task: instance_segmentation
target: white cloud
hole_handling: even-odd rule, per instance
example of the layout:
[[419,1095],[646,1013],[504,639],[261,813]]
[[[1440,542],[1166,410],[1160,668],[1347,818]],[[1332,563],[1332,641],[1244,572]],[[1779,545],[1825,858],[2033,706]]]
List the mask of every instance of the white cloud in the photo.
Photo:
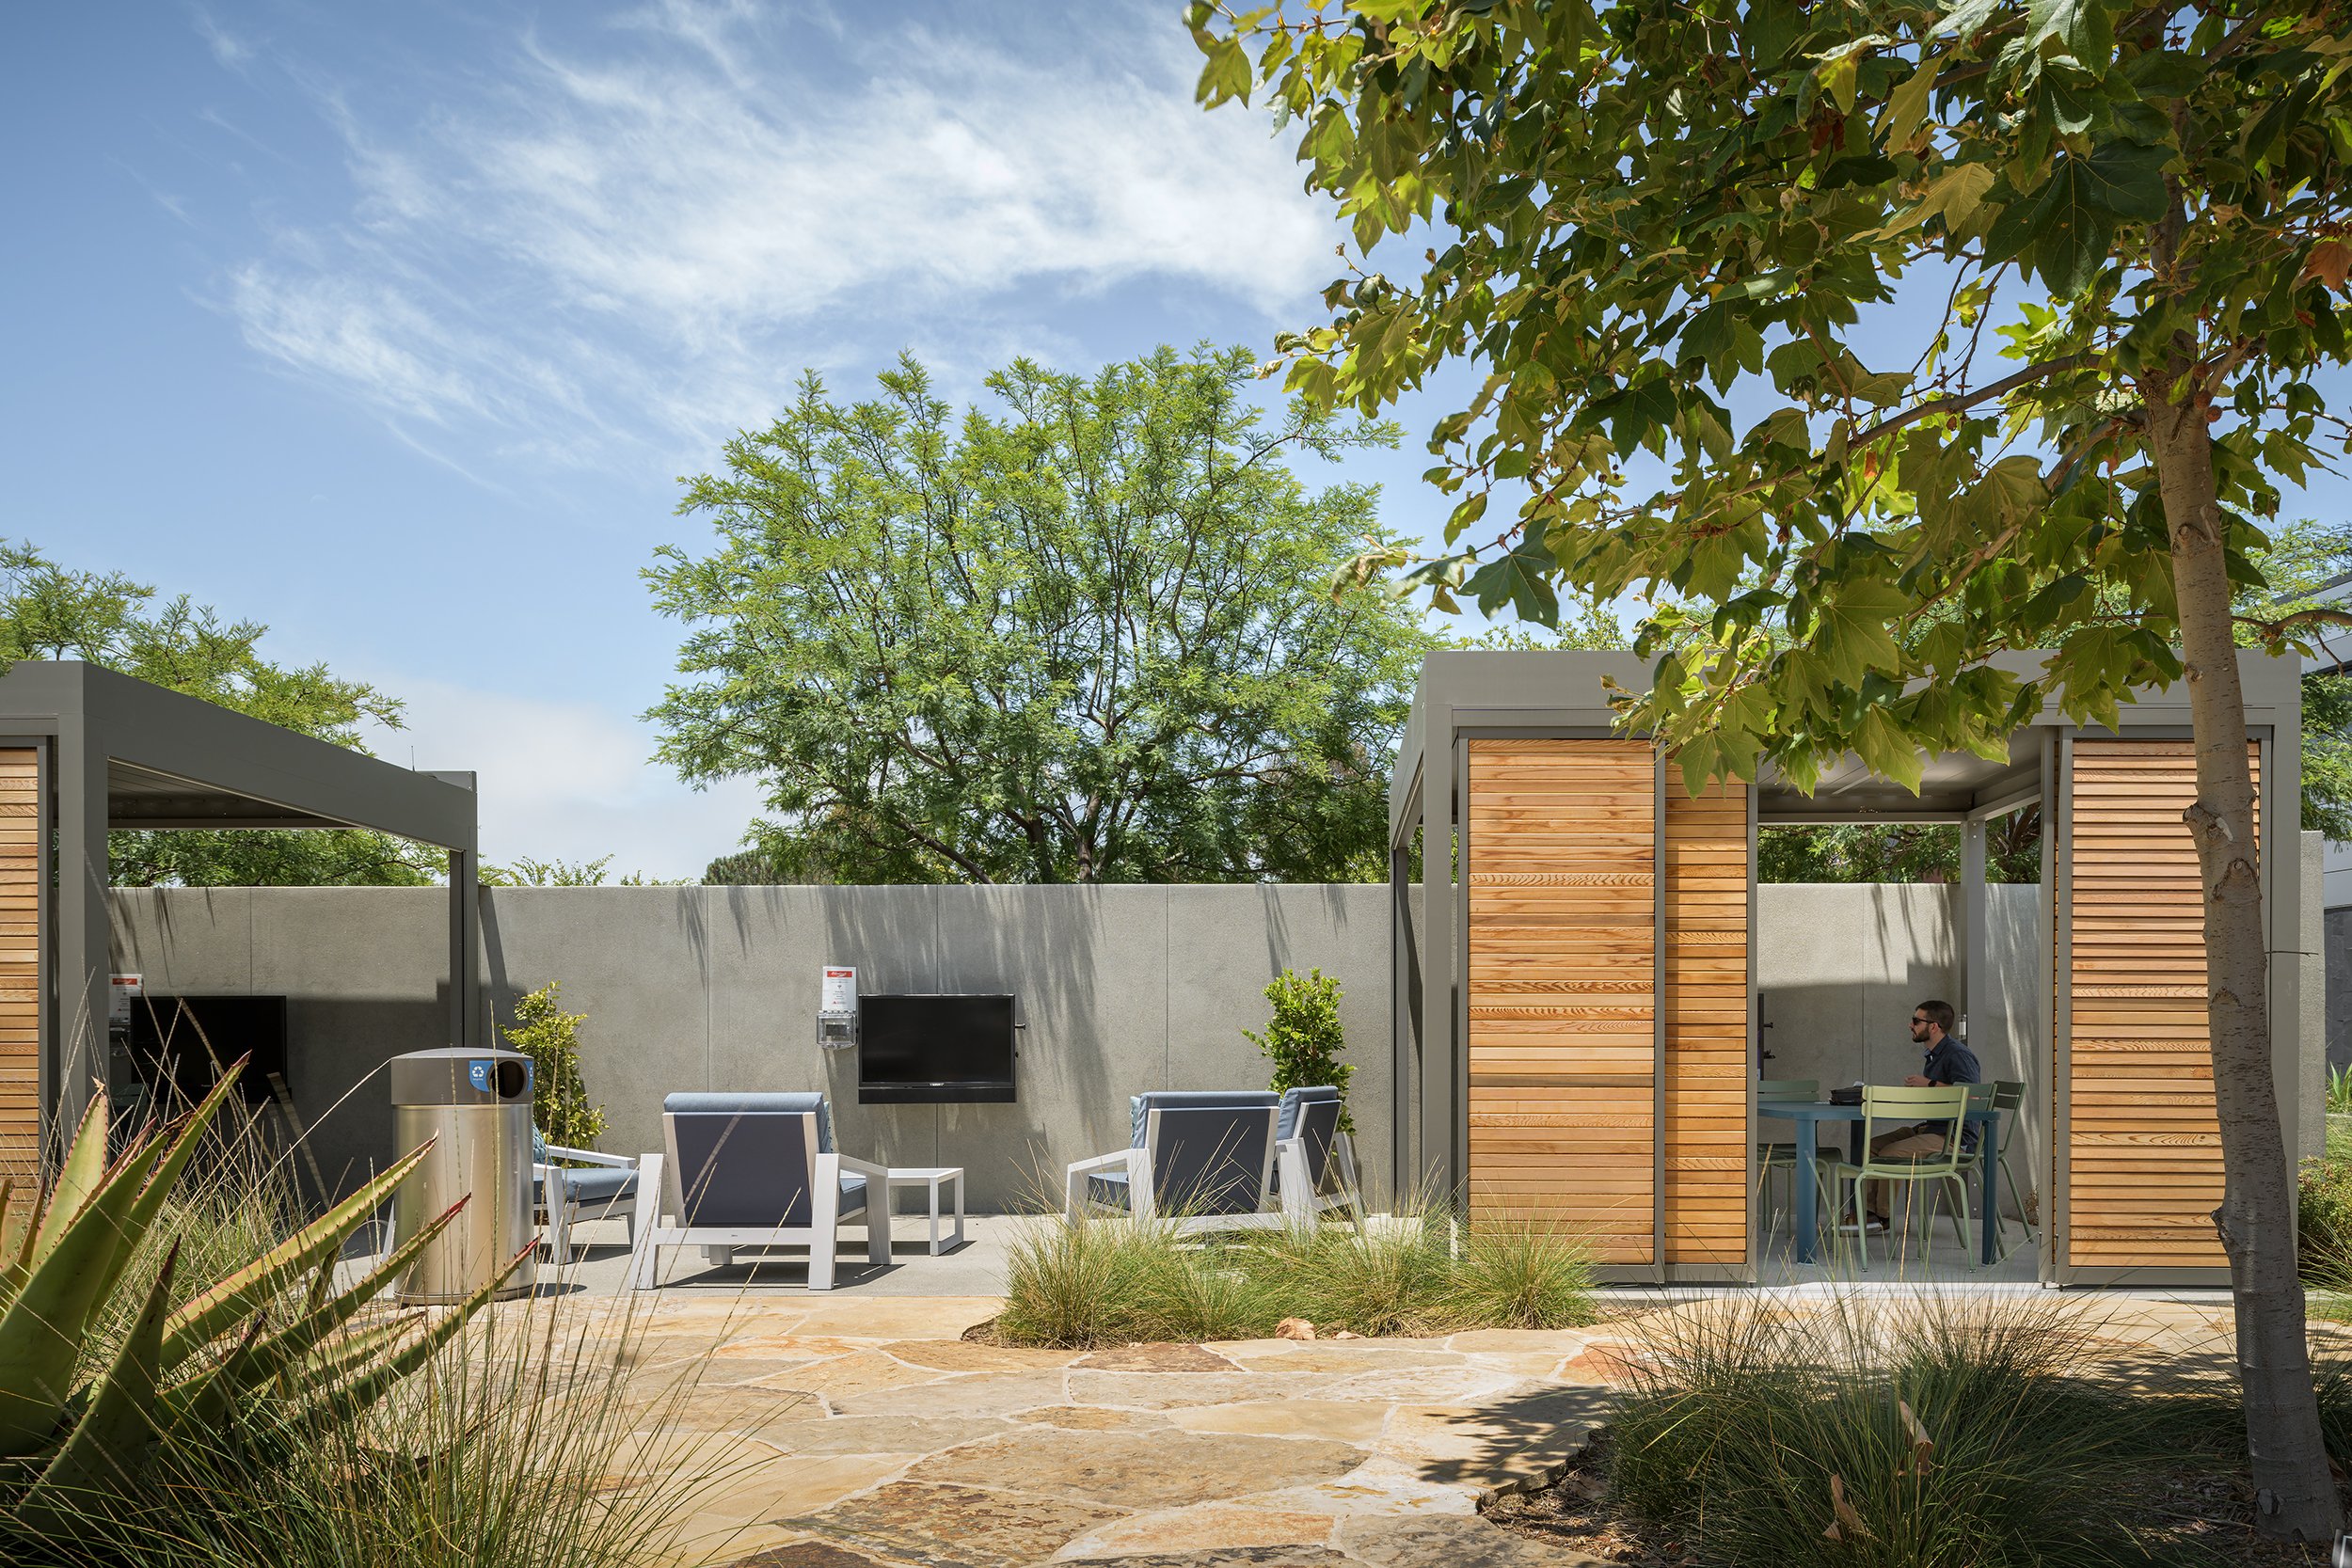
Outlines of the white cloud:
[[823,18],[776,18],[669,1],[612,32],[628,47],[595,55],[521,37],[491,86],[473,73],[435,78],[390,120],[301,63],[288,65],[342,144],[354,198],[342,220],[290,233],[231,273],[226,304],[253,347],[280,365],[358,395],[394,420],[462,427],[490,449],[605,465],[620,447],[706,450],[712,436],[771,413],[797,368],[871,362],[921,337],[999,336],[997,315],[1037,316],[1035,291],[1091,293],[1152,278],[1206,288],[1271,323],[1287,318],[1331,270],[1332,223],[1258,110],[1203,114],[1193,103],[1190,46],[1158,11],[1079,10],[1077,45],[1023,58],[983,34],[948,38],[906,25],[873,33],[866,53],[831,38]]
[[541,701],[390,674],[377,683],[406,699],[405,726],[398,732],[375,728],[365,738],[386,760],[429,769],[472,769],[478,776],[482,855],[489,863],[508,863],[521,857],[582,862],[612,855],[612,878],[641,870],[650,876],[696,879],[709,860],[733,848],[760,804],[755,785],[733,781],[698,792],[646,760],[657,740],[651,728],[588,704]]

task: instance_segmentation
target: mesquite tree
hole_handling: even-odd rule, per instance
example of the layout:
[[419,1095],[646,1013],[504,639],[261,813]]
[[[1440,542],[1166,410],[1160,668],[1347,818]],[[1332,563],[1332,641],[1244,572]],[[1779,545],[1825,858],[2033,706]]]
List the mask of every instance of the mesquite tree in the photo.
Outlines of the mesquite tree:
[[[2280,495],[2344,432],[2312,380],[2345,356],[2346,161],[2352,158],[2352,44],[2341,5],[1965,0],[1952,12],[1907,0],[1359,0],[1295,12],[1192,7],[1206,103],[1264,91],[1296,138],[1309,186],[1335,197],[1365,258],[1327,292],[1331,321],[1280,341],[1292,389],[1372,413],[1456,357],[1489,372],[1477,394],[1431,432],[1432,483],[1460,496],[1437,559],[1375,548],[1345,574],[1548,621],[1560,592],[1646,601],[1638,645],[1657,657],[1655,688],[1626,717],[1676,751],[1692,782],[1773,767],[1804,786],[1848,750],[1883,775],[1915,784],[1923,750],[1992,754],[2047,699],[2078,722],[2110,719],[2126,687],[2188,681],[2200,791],[2189,816],[2206,884],[2212,1060],[2228,1180],[2216,1221],[2231,1262],[2254,1477],[2267,1530],[2319,1539],[2337,1522],[2304,1341],[2288,1164],[2272,1079],[2252,804],[2230,598]],[[2001,673],[1991,654],[2054,649],[2029,679]],[[1498,485],[1513,515],[1484,521]],[[1407,277],[1371,270],[1413,252]]]

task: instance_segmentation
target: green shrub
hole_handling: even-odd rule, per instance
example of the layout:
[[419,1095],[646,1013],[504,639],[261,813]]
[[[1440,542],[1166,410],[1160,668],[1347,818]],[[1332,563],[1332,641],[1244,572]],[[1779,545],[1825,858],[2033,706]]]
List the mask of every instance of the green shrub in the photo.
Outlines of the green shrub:
[[1330,1085],[1340,1089],[1343,1104],[1339,1130],[1352,1134],[1355,1128],[1344,1102],[1347,1086],[1356,1068],[1339,1060],[1345,1044],[1338,1011],[1342,994],[1337,979],[1323,976],[1318,968],[1303,978],[1287,967],[1263,991],[1274,1010],[1265,1035],[1243,1032],[1274,1063],[1270,1087],[1279,1094],[1291,1088]]
[[1343,1330],[1366,1336],[1444,1333],[1482,1327],[1560,1327],[1593,1321],[1590,1253],[1566,1234],[1523,1226],[1463,1227],[1426,1212],[1372,1219],[1363,1233],[1341,1223],[1240,1233],[1183,1234],[1170,1222],[1095,1218],[1070,1224],[1040,1220],[1014,1238],[1008,1260],[1007,1298],[996,1330],[1012,1342],[1070,1348],[1144,1341],[1233,1339],[1269,1336],[1285,1317],[1309,1320],[1323,1333]]
[[543,1135],[553,1145],[591,1149],[607,1124],[603,1107],[590,1103],[579,1062],[578,1033],[587,1015],[564,1012],[560,1003],[560,982],[551,981],[516,1001],[516,1023],[501,1031],[509,1047],[529,1055],[533,1065],[533,1119]]
[[1894,1296],[1842,1293],[1821,1313],[1802,1316],[1771,1298],[1724,1297],[1668,1315],[1613,1418],[1609,1484],[1621,1507],[1676,1534],[1707,1560],[1866,1568],[2025,1568],[2026,1564],[2147,1562],[2132,1513],[2135,1479],[2236,1435],[2218,1397],[2153,1396],[2095,1382],[2098,1326],[2076,1303],[2012,1295],[1917,1293]]
[[2332,1155],[2303,1161],[2298,1172],[2298,1254],[2306,1278],[2341,1283],[2352,1270],[2352,1157]]

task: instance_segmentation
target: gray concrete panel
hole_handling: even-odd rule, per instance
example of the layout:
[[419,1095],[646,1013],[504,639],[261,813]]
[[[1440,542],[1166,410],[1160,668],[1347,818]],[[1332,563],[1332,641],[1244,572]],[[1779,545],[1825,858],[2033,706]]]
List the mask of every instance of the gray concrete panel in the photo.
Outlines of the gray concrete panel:
[[938,1107],[929,1105],[859,1105],[857,1098],[857,1058],[854,1051],[825,1051],[815,1040],[821,967],[837,963],[856,967],[864,992],[926,991],[937,989],[939,888],[713,887],[701,890],[709,928],[710,1085],[711,1088],[827,1092],[834,1107],[837,1147],[850,1154],[893,1165],[938,1164]]
[[1263,1032],[1272,1011],[1263,990],[1286,967],[1306,974],[1316,968],[1341,983],[1344,1058],[1356,1068],[1348,1091],[1359,1171],[1385,1185],[1390,1168],[1392,1087],[1389,956],[1391,895],[1386,885],[1327,884],[1169,888],[1168,1049],[1166,1085],[1174,1088],[1257,1087],[1268,1082],[1272,1065],[1242,1031]]
[[940,990],[1013,992],[1018,998],[1017,1104],[940,1106],[939,1159],[967,1168],[974,1201],[983,1206],[1035,1204],[1053,1197],[1064,1164],[1127,1145],[1129,1096],[1168,1083],[1168,888],[1155,885],[1088,887],[946,887],[940,891]]
[[660,1148],[660,1105],[665,1093],[712,1087],[707,955],[711,943],[699,887],[612,887],[499,888],[484,895],[482,928],[485,989],[497,1028],[512,1024],[517,999],[550,981],[558,982],[564,1010],[587,1016],[580,1033],[580,1064],[589,1097],[604,1106],[609,1120],[599,1147],[623,1153]]

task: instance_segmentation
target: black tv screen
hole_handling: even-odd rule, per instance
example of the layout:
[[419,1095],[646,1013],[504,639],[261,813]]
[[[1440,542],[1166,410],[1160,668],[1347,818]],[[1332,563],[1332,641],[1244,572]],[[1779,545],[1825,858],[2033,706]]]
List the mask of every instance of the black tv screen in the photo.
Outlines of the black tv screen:
[[1014,1101],[1015,998],[1009,994],[882,994],[859,997],[859,1099],[861,1103],[1009,1102]]
[[268,1075],[287,1072],[287,998],[281,995],[150,995],[133,1001],[130,1047],[140,1079],[160,1094],[167,1084],[179,1098],[193,1101],[210,1091],[218,1069],[249,1055],[238,1086],[246,1101],[259,1104],[272,1097]]

